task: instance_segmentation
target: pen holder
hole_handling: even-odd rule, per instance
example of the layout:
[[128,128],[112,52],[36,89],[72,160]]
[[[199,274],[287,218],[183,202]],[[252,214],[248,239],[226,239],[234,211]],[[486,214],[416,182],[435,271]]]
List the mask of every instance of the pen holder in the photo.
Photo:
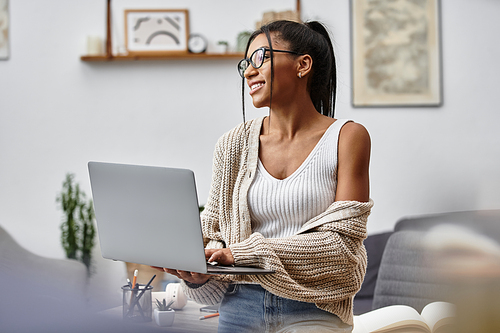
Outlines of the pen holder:
[[145,285],[138,285],[138,288],[132,289],[129,285],[125,285],[121,287],[123,292],[123,319],[131,321],[143,322],[152,321],[152,293],[153,286],[150,285],[146,287]]

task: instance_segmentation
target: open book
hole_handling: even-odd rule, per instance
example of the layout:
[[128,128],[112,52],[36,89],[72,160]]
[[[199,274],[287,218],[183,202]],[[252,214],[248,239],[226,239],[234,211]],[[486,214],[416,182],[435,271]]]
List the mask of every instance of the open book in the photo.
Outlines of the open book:
[[393,305],[371,311],[354,317],[354,324],[353,333],[420,333],[424,332],[429,333],[435,333],[454,332],[453,327],[455,312],[455,305],[445,302],[434,302],[425,306],[420,315],[416,310],[409,306],[403,305]]

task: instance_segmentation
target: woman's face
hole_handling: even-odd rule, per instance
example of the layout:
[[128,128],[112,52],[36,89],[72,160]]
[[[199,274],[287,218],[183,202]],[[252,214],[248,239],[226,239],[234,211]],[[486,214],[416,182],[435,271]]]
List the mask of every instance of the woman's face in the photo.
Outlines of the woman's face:
[[[274,52],[274,76],[272,102],[273,108],[280,105],[291,102],[295,94],[297,76],[297,64],[296,57],[286,53]],[[247,68],[244,74],[250,89],[250,94],[253,100],[254,106],[258,108],[265,107],[269,107],[271,102],[271,70],[270,51],[265,53],[264,62],[260,68],[256,69],[251,65]],[[247,57],[251,55],[255,50],[261,47],[269,48],[269,44],[265,34],[259,34],[252,42],[249,47]],[[275,39],[271,33],[271,39],[273,43],[273,48],[279,50],[289,50],[288,44]]]

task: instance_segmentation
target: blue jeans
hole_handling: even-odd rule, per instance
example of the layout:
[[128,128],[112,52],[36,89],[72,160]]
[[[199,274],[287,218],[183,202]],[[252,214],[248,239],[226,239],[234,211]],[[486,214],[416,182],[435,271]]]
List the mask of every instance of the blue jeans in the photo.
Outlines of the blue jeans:
[[352,331],[352,326],[345,324],[335,315],[317,308],[315,304],[297,301],[277,296],[267,291],[259,285],[249,284],[231,284],[225,295],[219,309],[220,314],[218,333],[281,332],[341,332],[346,333]]

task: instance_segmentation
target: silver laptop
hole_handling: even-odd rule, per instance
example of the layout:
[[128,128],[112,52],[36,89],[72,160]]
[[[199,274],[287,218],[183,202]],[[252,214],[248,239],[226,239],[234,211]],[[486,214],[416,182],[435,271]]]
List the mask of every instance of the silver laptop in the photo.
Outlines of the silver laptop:
[[206,263],[194,174],[191,170],[183,169],[95,162],[89,162],[88,166],[101,251],[103,258],[168,268],[210,274],[268,274],[274,271],[253,267],[211,265]]

